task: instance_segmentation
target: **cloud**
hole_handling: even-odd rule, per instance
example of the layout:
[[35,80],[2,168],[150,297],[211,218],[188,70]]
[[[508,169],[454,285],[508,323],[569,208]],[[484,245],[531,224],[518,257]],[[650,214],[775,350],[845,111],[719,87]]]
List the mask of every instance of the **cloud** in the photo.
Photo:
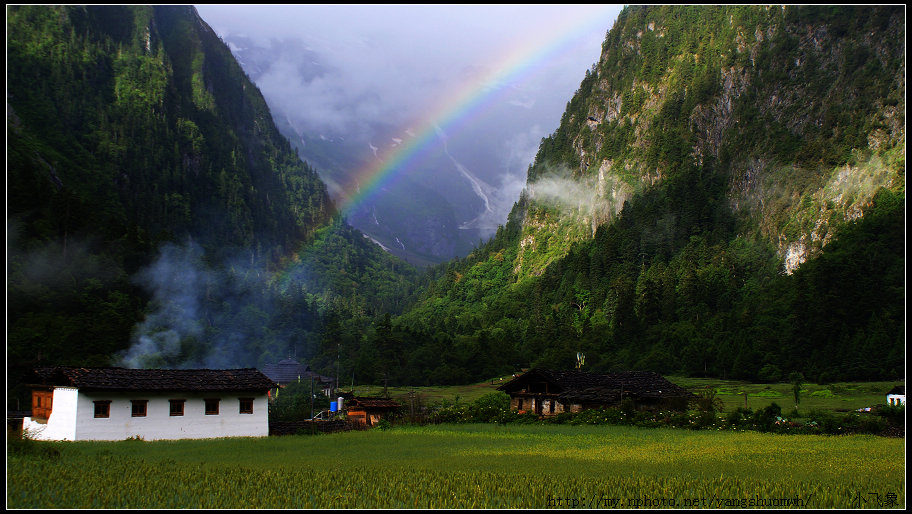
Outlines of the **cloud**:
[[[435,122],[444,126],[455,158],[497,191],[488,195],[490,211],[477,213],[479,226],[503,224],[524,183],[526,171],[542,136],[556,129],[566,105],[590,66],[599,59],[602,42],[622,6],[584,5],[319,5],[281,6],[198,5],[201,16],[226,40],[245,34],[250,40],[236,45],[248,53],[238,54],[248,70],[255,58],[264,68],[252,76],[275,114],[282,113],[304,138],[322,135],[357,140],[367,159],[373,155],[370,146]],[[455,196],[444,188],[438,191],[449,199]],[[442,172],[427,168],[427,174]]]
[[[242,34],[282,57],[257,82],[267,99],[292,112],[294,107],[314,125],[339,130],[362,121],[396,123],[419,117],[443,98],[470,84],[498,89],[505,86],[544,87],[542,93],[562,109],[589,66],[598,59],[602,40],[621,7],[606,10],[603,6],[491,5],[460,6],[456,5],[366,5],[354,6],[336,5],[278,6],[202,5],[197,7],[202,17],[225,39]],[[518,53],[530,69],[537,66],[544,74],[528,73],[520,82],[491,81],[492,72],[499,73],[509,52]],[[534,54],[535,43],[561,37],[580,42],[546,59]],[[578,11],[590,13],[595,21],[580,28],[580,34],[563,35],[555,32],[560,29],[559,21],[574,16]],[[322,75],[302,83],[296,76],[297,59],[324,63],[327,67]],[[312,55],[294,48],[282,53],[292,40],[300,41]],[[528,105],[529,97],[518,101]]]

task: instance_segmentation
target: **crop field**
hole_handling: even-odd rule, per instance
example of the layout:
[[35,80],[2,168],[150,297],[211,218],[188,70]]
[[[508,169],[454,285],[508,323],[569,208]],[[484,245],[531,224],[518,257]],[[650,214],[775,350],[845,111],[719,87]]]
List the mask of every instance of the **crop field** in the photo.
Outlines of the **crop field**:
[[751,432],[698,431],[610,426],[520,425],[475,424],[391,428],[323,435],[214,440],[33,443],[33,451],[8,454],[7,508],[549,508],[730,507],[873,508],[904,507],[904,439],[857,436],[776,435]]

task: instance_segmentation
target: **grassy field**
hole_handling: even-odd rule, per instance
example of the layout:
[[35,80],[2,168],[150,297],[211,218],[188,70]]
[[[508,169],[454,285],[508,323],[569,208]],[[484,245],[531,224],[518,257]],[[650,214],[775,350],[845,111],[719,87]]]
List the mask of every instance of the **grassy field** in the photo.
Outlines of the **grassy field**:
[[[800,396],[799,413],[820,410],[834,412],[843,412],[886,403],[886,392],[903,382],[892,381],[888,382],[860,382],[827,384],[823,385],[808,383],[803,385]],[[708,387],[713,387],[723,403],[723,411],[729,411],[745,406],[745,393],[747,393],[747,406],[754,410],[765,407],[774,402],[780,405],[785,413],[795,407],[791,383],[762,384],[731,380],[667,376],[669,380],[680,386],[693,390]],[[509,380],[509,375],[469,385],[425,387],[389,387],[388,392],[392,398],[405,399],[410,392],[419,395],[426,404],[446,400],[452,402],[456,400],[470,402],[488,393],[495,391],[498,386]],[[383,394],[383,386],[360,385],[355,388],[355,394],[369,396]]]
[[[844,412],[886,403],[886,393],[896,385],[902,385],[901,381],[891,382],[853,382],[835,383],[822,385],[811,383],[804,384],[801,389],[800,397],[799,412],[807,412],[811,410],[819,410],[835,412]],[[675,377],[666,377],[676,384],[693,390],[704,387],[713,387],[724,405],[726,412],[745,405],[745,392],[747,396],[747,406],[755,410],[766,406],[773,402],[779,404],[785,411],[795,408],[792,384],[786,383],[760,384],[730,380]]]
[[755,507],[760,500],[775,505],[814,508],[884,507],[894,494],[897,508],[904,506],[904,439],[863,436],[785,436],[750,432],[698,431],[607,426],[489,425],[407,427],[323,435],[197,441],[38,443],[40,449],[57,449],[60,456],[43,457],[33,454],[8,454],[7,481],[7,508],[503,508],[592,507]]

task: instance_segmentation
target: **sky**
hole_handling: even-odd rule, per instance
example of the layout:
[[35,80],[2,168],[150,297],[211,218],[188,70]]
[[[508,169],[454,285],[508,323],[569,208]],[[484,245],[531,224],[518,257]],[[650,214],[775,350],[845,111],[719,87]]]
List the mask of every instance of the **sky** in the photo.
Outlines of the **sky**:
[[[585,70],[598,60],[602,43],[622,6],[568,5],[196,5],[201,16],[220,35],[244,35],[264,43],[270,39],[301,38],[331,72],[311,81],[289,80],[277,70],[259,85],[264,95],[310,109],[313,125],[321,125],[326,131],[342,132],[364,120],[403,121],[421,114],[423,109],[468,81],[484,78],[502,62],[504,53],[529,51],[530,60],[536,60],[534,46],[559,38],[566,39],[566,47],[535,66],[531,73],[510,84],[478,84],[478,87],[511,87],[523,93],[512,101],[543,112],[543,122],[555,125],[567,101],[582,79]],[[562,20],[574,20],[570,38],[560,34]]]
[[453,160],[492,187],[487,196],[494,202],[489,227],[505,222],[506,216],[524,186],[527,168],[532,162],[541,139],[556,130],[567,104],[589,68],[599,60],[602,43],[622,7],[618,5],[196,5],[199,14],[223,39],[271,49],[271,64],[255,76],[243,62],[273,111],[288,115],[293,126],[313,136],[370,140],[372,146],[380,146],[374,133],[379,123],[416,133],[429,126],[446,134]]

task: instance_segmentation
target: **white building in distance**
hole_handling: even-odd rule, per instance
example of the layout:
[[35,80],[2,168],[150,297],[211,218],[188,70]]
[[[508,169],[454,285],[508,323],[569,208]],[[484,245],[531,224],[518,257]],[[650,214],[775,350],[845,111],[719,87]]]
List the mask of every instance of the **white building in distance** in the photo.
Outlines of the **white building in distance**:
[[268,409],[267,392],[277,385],[256,369],[211,370],[207,369],[184,370],[104,368],[52,367],[35,369],[35,382],[32,386],[32,416],[23,418],[23,431],[31,438],[41,440],[121,440],[135,438],[144,440],[237,437],[260,437],[268,435]]
[[890,390],[887,394],[887,401],[889,405],[894,406],[905,405],[905,397],[904,386],[897,386]]

